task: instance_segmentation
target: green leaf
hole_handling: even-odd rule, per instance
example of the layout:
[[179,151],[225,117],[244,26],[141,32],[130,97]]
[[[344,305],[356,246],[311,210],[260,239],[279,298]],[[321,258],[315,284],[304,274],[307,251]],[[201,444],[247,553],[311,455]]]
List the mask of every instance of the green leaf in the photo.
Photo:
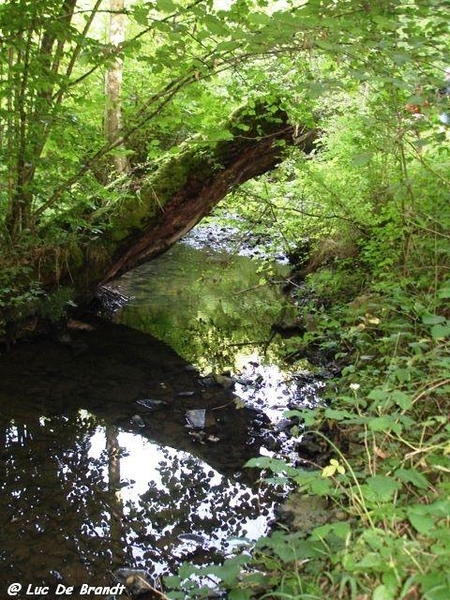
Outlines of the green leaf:
[[268,457],[258,457],[249,460],[245,466],[248,467],[254,467],[262,469],[268,469],[274,473],[295,476],[299,474],[299,470],[294,468],[289,465],[284,461],[279,459],[275,459]]
[[437,296],[441,299],[445,299],[450,298],[450,280],[446,282],[445,282],[439,290]]
[[148,10],[147,6],[134,6],[132,9],[132,14],[135,21],[140,25],[144,26],[144,27],[148,26]]
[[433,529],[434,525],[434,520],[430,516],[425,514],[421,514],[417,508],[412,509],[407,511],[408,519],[413,527],[421,534],[427,534]]
[[226,585],[231,585],[236,582],[238,575],[242,570],[242,566],[248,563],[251,559],[249,555],[241,554],[226,560],[222,565],[214,566],[206,568],[207,573],[215,575],[221,579]]
[[324,414],[326,418],[331,419],[337,421],[341,421],[350,418],[354,418],[355,414],[348,411],[340,410],[339,410],[328,408],[327,407]]
[[[184,600],[186,599],[186,595],[185,592],[171,591],[170,590],[167,594],[167,597],[171,600]],[[165,583],[166,582],[166,578],[164,578]]]
[[310,427],[315,425],[316,420],[317,416],[315,411],[310,409],[305,410],[289,410],[284,412],[283,415],[287,418],[293,417],[297,417],[302,420],[302,422],[306,427]]
[[264,26],[270,23],[271,23],[271,16],[263,12],[252,12],[247,15],[248,22],[255,25]]
[[164,578],[164,582],[169,588],[172,587],[178,587],[181,585],[182,579],[178,576],[172,575]]
[[[412,372],[411,374],[411,369],[403,368],[398,368],[393,372],[393,376],[399,381],[402,382],[406,382],[411,380]],[[395,390],[392,395],[393,397],[396,392]],[[403,392],[399,392],[400,395]]]
[[368,426],[371,431],[394,431],[399,434],[402,430],[402,427],[395,417],[391,416],[382,416],[370,420]]
[[443,500],[438,500],[429,505],[426,505],[427,513],[439,517],[447,517],[450,513],[450,499],[441,499]]
[[346,473],[345,472],[345,468],[335,459],[331,459],[329,465],[323,468],[321,476],[324,477],[329,477],[333,476],[336,472],[342,474]]
[[392,478],[387,476],[381,475],[375,475],[367,478],[366,483],[376,498],[377,498],[381,501],[387,501],[392,499],[395,493],[399,490],[400,486],[399,482]]
[[216,49],[217,52],[228,52],[236,49],[239,45],[239,43],[234,40],[231,40],[227,41],[222,41],[217,44]]
[[311,482],[310,487],[311,492],[319,496],[325,496],[329,495],[332,488],[332,484],[328,478],[316,478]]
[[156,1],[157,9],[165,13],[170,13],[174,12],[177,8],[176,4],[171,0],[158,0]]
[[394,401],[398,406],[404,410],[408,410],[412,405],[412,398],[407,394],[399,390],[394,390],[392,394],[392,397]]
[[450,324],[438,324],[433,326],[431,330],[431,334],[433,339],[443,339],[449,336],[450,334]]
[[367,552],[363,557],[356,565],[359,570],[374,569],[380,568],[381,566],[385,567],[385,559],[377,552]]
[[426,314],[422,316],[422,323],[426,325],[432,325],[445,322],[446,321],[445,317],[439,315],[431,314]]
[[303,558],[313,558],[320,555],[322,551],[322,542],[309,539],[304,539],[304,535],[302,532],[290,533],[286,533],[283,531],[275,531],[273,534],[263,540],[262,546],[271,548],[276,555],[284,562],[291,562]]
[[178,572],[181,579],[186,579],[190,577],[192,575],[197,572],[197,568],[191,564],[189,563],[184,562],[180,567]]
[[204,23],[209,32],[213,35],[221,36],[228,35],[229,31],[227,27],[223,21],[212,15],[208,15],[204,20]]
[[396,591],[394,590],[389,589],[386,585],[382,584],[376,587],[372,595],[372,600],[395,600],[396,596]]
[[315,41],[315,45],[320,48],[329,51],[337,51],[339,47],[338,45],[332,42],[329,42],[325,40],[317,39]]
[[316,527],[311,533],[312,539],[323,539],[331,533],[342,539],[346,539],[351,531],[351,527],[349,523],[345,522],[333,522],[335,523],[330,523]]
[[330,477],[334,475],[336,471],[336,466],[335,466],[331,464],[329,465],[328,465],[322,469],[322,477]]
[[377,387],[370,391],[367,397],[372,400],[379,401],[383,401],[389,398],[390,393],[389,391],[382,388]]
[[416,487],[420,489],[425,489],[429,487],[429,483],[426,477],[421,473],[414,469],[406,469],[400,468],[395,471],[395,476],[401,481],[412,484]]
[[448,600],[450,597],[450,580],[448,575],[442,568],[441,570],[437,570],[418,576],[417,579],[421,586],[422,590],[424,593],[423,597],[427,600]]

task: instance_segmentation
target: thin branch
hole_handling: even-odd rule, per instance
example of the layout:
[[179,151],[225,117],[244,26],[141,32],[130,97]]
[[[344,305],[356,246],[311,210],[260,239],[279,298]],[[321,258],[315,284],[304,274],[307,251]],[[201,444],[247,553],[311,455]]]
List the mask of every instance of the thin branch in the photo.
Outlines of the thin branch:
[[446,385],[450,384],[450,379],[446,379],[439,381],[434,384],[429,388],[427,388],[414,397],[412,401],[412,404],[414,404],[433,391],[438,388]]
[[[166,106],[179,90],[191,82],[194,78],[191,76],[182,79],[179,84],[169,91],[159,106],[133,127],[114,141],[106,144],[101,148],[91,157],[86,159],[82,167],[71,177],[57,188],[51,197],[42,205],[34,211],[33,216],[37,217],[60,199],[64,192],[70,189],[79,179],[93,168],[98,162],[102,158],[111,151],[120,146],[134,133],[150,120],[160,113],[162,109]],[[166,94],[163,92],[158,97],[154,97],[153,101],[155,102]]]
[[[103,0],[98,0],[92,9],[81,34],[81,38],[85,38],[89,30],[96,15],[98,14],[99,10],[98,10]],[[81,42],[79,42],[74,49],[68,65],[66,71],[65,76],[67,80],[71,75],[82,48]],[[56,101],[57,104],[60,104],[64,95],[64,91],[61,87],[57,96]]]

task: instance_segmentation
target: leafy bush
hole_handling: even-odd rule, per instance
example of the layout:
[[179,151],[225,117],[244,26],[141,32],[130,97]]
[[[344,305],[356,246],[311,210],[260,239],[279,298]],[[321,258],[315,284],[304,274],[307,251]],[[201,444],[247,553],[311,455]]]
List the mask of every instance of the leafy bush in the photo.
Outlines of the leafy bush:
[[[313,346],[341,369],[340,375],[329,382],[330,404],[312,410],[290,412],[287,416],[302,420],[305,428],[326,439],[333,456],[325,467],[303,464],[299,466],[265,457],[252,460],[248,466],[260,468],[270,481],[284,486],[288,480],[306,497],[322,497],[329,505],[329,520],[306,531],[280,528],[259,541],[249,556],[234,556],[221,567],[203,567],[201,574],[213,573],[230,599],[321,599],[325,597],[358,600],[446,600],[450,595],[450,537],[448,528],[450,455],[448,414],[450,391],[450,285],[448,261],[450,236],[448,141],[444,148],[431,118],[411,123],[403,114],[399,96],[390,101],[378,88],[360,109],[358,102],[348,102],[346,114],[330,115],[317,155],[309,159],[290,157],[279,173],[250,183],[236,194],[234,207],[246,223],[256,220],[263,234],[275,225],[285,247],[292,249],[308,238],[320,250],[330,238],[354,243],[360,252],[355,256],[330,260],[308,276],[305,283],[314,294],[302,299],[305,288],[298,290],[299,319],[308,326],[302,339],[288,340],[291,359]],[[376,99],[383,100],[383,111],[376,109]],[[202,597],[187,589],[184,597]],[[339,432],[330,440],[328,431]]]

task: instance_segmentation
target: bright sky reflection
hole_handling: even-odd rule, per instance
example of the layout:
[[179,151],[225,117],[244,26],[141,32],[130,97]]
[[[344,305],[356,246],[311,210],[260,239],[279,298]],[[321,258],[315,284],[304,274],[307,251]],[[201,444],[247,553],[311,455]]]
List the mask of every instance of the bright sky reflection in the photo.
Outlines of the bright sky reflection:
[[[138,434],[118,431],[117,442],[120,448],[120,493],[124,514],[138,514],[148,519],[146,530],[148,535],[163,552],[182,557],[200,545],[207,550],[215,549],[226,553],[236,546],[236,537],[254,541],[267,532],[269,520],[273,517],[273,504],[266,507],[263,515],[257,509],[259,502],[258,495],[248,486],[234,479],[223,476],[204,462],[188,453],[154,443]],[[90,459],[103,462],[103,479],[108,482],[108,462],[107,437],[105,427],[98,426],[91,438]],[[144,553],[131,532],[127,539],[138,557]],[[151,497],[151,514],[147,513],[146,503]],[[154,515],[164,515],[165,522],[160,522]],[[184,536],[193,536],[192,541]]]

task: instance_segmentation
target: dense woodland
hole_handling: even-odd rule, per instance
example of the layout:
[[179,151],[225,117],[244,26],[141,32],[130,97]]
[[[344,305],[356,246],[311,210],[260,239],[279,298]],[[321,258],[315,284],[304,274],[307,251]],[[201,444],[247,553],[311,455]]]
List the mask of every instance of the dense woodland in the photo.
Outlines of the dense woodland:
[[[271,598],[446,599],[450,596],[448,516],[450,512],[448,473],[450,469],[449,425],[450,245],[450,107],[448,3],[443,0],[234,0],[153,0],[0,0],[0,336],[10,341],[39,328],[39,322],[59,321],[70,308],[95,294],[96,285],[164,251],[222,201],[223,214],[239,215],[243,226],[296,259],[297,272],[291,283],[294,299],[308,291],[298,310],[304,336],[291,340],[291,356],[300,356],[313,347],[341,364],[340,377],[332,382],[332,404],[298,416],[321,437],[327,435],[335,457],[324,469],[301,470],[261,458],[257,465],[279,478],[291,478],[304,494],[321,496],[338,509],[336,519],[309,532],[282,531],[262,541],[253,556],[240,555],[209,571],[223,580],[229,599]],[[167,582],[162,598],[202,598],[204,593],[185,581],[194,569],[189,567]]]

